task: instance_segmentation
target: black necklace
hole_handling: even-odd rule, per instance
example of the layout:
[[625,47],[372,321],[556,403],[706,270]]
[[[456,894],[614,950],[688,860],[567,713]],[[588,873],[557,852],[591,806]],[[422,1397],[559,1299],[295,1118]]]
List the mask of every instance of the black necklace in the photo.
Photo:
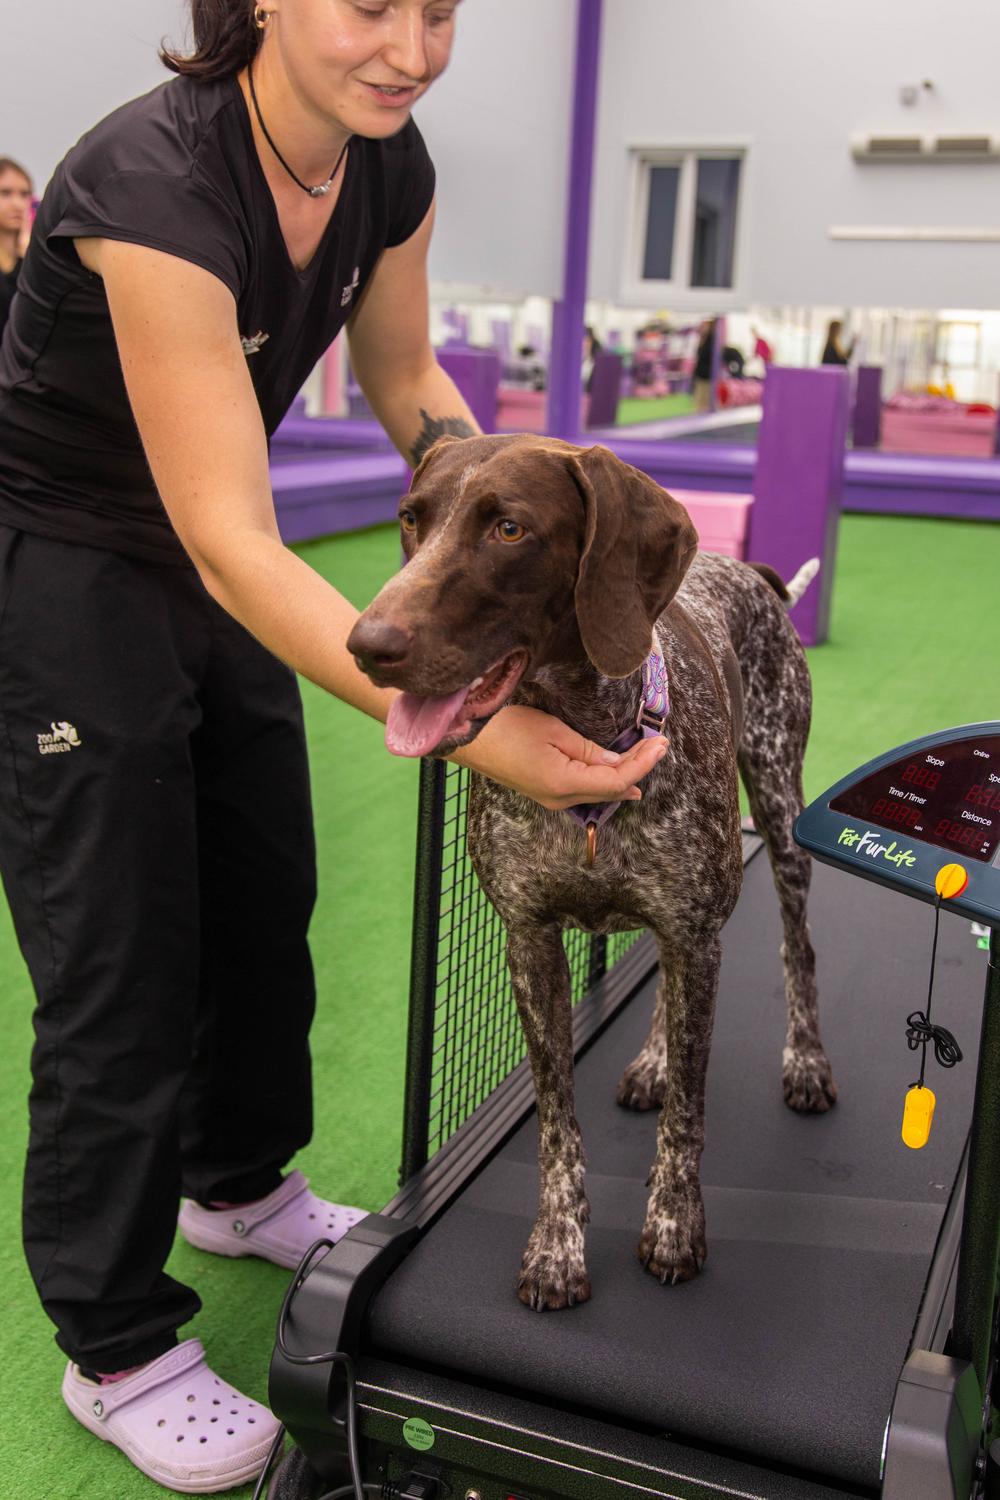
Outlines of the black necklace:
[[268,131],[263,119],[257,98],[253,79],[252,66],[248,66],[248,80],[250,93],[256,116],[262,132],[275,155],[287,173],[301,189],[313,198],[325,196],[329,191],[344,159],[351,137],[346,141],[326,182],[315,186],[308,186],[296,174],[279,151]]

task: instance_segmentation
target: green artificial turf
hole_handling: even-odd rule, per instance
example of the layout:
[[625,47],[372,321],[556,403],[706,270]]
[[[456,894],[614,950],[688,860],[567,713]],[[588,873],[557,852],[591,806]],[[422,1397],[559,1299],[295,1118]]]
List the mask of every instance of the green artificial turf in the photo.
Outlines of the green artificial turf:
[[[314,1035],[317,1131],[298,1163],[327,1195],[375,1209],[394,1191],[400,1144],[417,767],[384,754],[379,727],[305,683],[320,868],[320,897],[311,935],[320,996]],[[815,695],[814,729],[806,764],[806,792],[811,797],[854,766],[912,736],[968,721],[1000,717],[996,643],[1000,634],[1000,525],[847,515],[841,524],[830,642],[809,652]],[[21,1500],[156,1500],[165,1492],[136,1472],[122,1455],[83,1432],[63,1408],[57,1390],[63,1364],[25,1269],[19,1242],[20,1177],[25,1147],[31,993],[4,905],[0,902],[0,989],[5,1023],[0,1082],[0,1275],[5,1286],[5,1357],[0,1366],[0,1407],[3,1411],[3,1493]],[[205,1310],[182,1334],[202,1336],[214,1365],[252,1396],[263,1399],[275,1317],[287,1274],[265,1263],[220,1260],[178,1243],[168,1264],[172,1273],[198,1286]],[[396,566],[399,550],[394,528],[378,529],[303,546],[306,559],[359,605],[367,601]]]
[[629,425],[654,421],[660,421],[668,417],[684,415],[694,410],[694,400],[690,394],[677,393],[661,397],[625,397],[619,401],[616,417],[616,425]]

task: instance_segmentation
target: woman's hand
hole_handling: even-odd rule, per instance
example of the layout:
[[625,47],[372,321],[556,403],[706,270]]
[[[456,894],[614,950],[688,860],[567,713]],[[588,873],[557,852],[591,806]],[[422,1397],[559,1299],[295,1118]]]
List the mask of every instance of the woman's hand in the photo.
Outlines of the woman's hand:
[[509,706],[499,712],[472,744],[447,757],[535,800],[548,809],[560,810],[582,803],[641,800],[642,793],[637,784],[666,753],[668,741],[660,737],[644,739],[624,755],[616,755],[590,741],[557,718],[529,707]]

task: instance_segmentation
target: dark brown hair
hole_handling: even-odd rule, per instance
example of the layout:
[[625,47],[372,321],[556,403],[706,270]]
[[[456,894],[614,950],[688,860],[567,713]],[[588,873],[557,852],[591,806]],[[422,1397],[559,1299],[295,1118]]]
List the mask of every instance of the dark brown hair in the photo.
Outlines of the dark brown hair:
[[254,0],[190,0],[191,6],[194,52],[188,56],[183,56],[163,45],[159,54],[162,62],[172,71],[200,82],[210,82],[234,76],[249,63],[259,49],[263,34],[254,22]]
[[27,170],[16,161],[8,157],[0,156],[0,175],[10,171],[14,171],[23,177],[30,187],[33,187],[32,179]]

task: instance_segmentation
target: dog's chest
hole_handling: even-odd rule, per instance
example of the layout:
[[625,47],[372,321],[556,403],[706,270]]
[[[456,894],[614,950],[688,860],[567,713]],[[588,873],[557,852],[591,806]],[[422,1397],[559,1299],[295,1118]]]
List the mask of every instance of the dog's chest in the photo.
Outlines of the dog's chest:
[[720,836],[717,828],[706,838],[699,836],[698,821],[682,800],[661,810],[655,820],[625,804],[596,833],[593,863],[589,865],[587,832],[570,815],[545,811],[492,785],[474,787],[469,810],[468,848],[482,886],[508,926],[519,921],[557,921],[560,925],[603,934],[671,924],[673,916],[682,919],[695,889],[709,895],[719,908],[730,906],[738,890],[738,863],[729,856],[739,841],[738,820]]

